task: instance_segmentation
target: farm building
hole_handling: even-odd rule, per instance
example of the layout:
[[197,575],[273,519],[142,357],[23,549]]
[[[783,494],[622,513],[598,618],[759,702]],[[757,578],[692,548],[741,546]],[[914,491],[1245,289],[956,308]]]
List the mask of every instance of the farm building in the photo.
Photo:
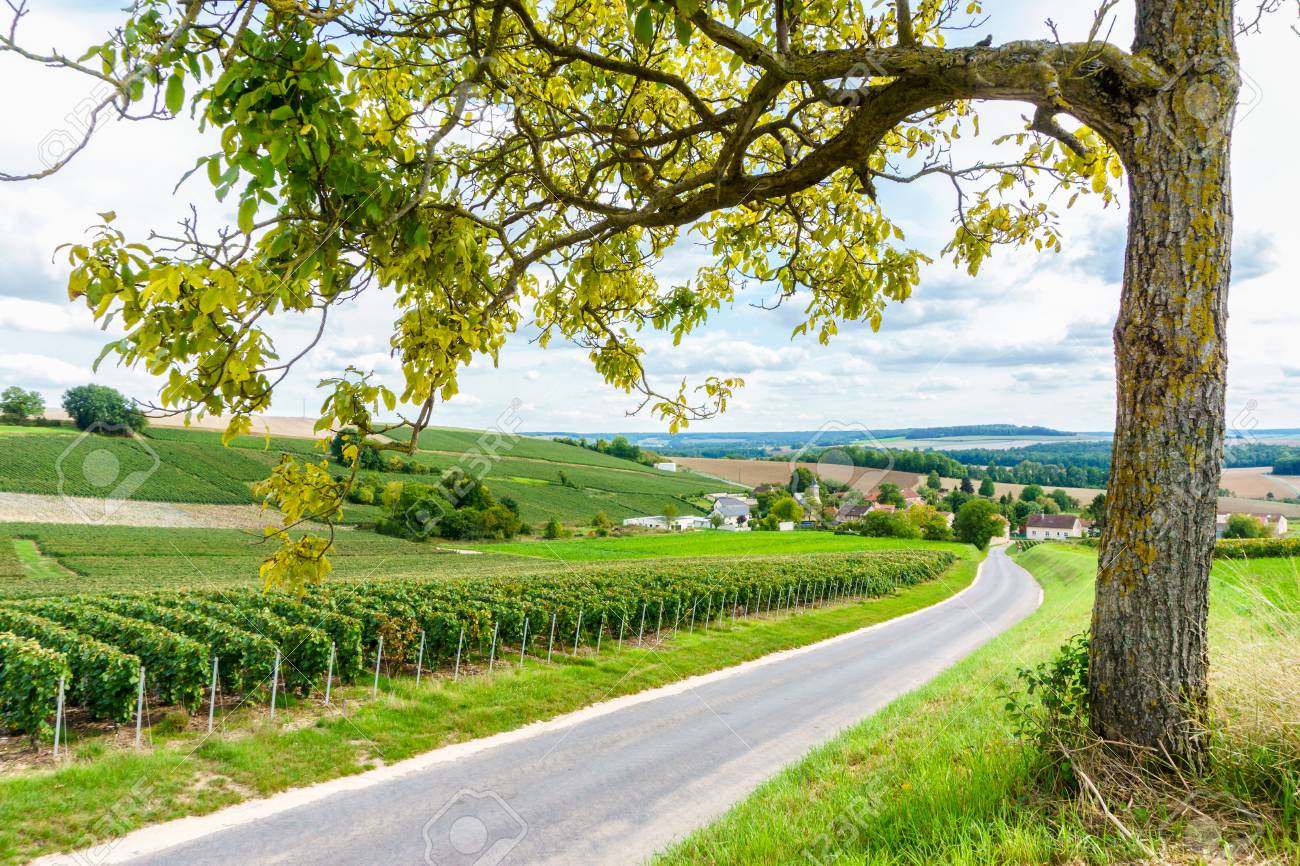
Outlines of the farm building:
[[1039,540],[1069,538],[1077,538],[1082,536],[1082,525],[1080,520],[1076,515],[1068,514],[1039,514],[1030,516],[1026,522],[1026,538],[1033,540]]
[[659,462],[654,464],[654,469],[669,472],[677,472],[677,464],[674,462]]
[[663,515],[655,515],[629,518],[624,519],[622,525],[628,527],[641,527],[663,529],[671,529],[677,531],[710,528],[711,524],[709,518],[696,515],[677,516],[673,518],[671,522]]

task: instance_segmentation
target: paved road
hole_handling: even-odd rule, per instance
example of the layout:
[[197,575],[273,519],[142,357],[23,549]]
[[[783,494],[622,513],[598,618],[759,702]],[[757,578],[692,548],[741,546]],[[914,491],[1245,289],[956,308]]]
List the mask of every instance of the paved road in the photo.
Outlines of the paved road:
[[[382,771],[394,776],[364,787],[359,785],[267,814],[266,804],[252,804],[238,824],[125,862],[163,866],[329,863],[344,866],[383,864],[558,864],[590,866],[635,864],[718,815],[764,780],[823,741],[930,678],[1035,610],[1041,597],[1037,584],[1000,550],[994,550],[973,587],[948,602],[879,626],[679,687],[660,690],[654,698],[626,701],[610,712],[586,714],[466,751],[454,760],[428,761],[398,776],[399,765]],[[113,860],[133,849],[129,839]]]

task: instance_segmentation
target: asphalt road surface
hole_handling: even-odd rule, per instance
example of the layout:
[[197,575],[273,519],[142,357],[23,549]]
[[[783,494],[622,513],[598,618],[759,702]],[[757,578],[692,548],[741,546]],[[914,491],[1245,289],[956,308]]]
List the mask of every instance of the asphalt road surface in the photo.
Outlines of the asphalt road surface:
[[635,864],[706,823],[810,749],[926,681],[1035,610],[1042,596],[1031,576],[998,549],[989,556],[975,585],[947,602],[883,624],[634,698],[480,743],[449,747],[447,756],[418,758],[340,783],[295,801],[293,792],[208,816],[144,830],[97,858],[65,861],[83,863],[127,862],[141,866],[247,866],[251,864],[329,864],[333,866],[549,864],[591,866]]

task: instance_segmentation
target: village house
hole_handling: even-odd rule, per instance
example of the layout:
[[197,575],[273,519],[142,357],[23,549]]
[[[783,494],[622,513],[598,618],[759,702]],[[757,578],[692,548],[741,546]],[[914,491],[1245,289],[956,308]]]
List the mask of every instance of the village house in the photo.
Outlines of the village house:
[[871,509],[873,503],[857,502],[847,502],[839,507],[833,520],[834,525],[863,519]]
[[1027,539],[1034,540],[1042,540],[1081,537],[1083,533],[1081,522],[1077,515],[1069,514],[1038,514],[1029,516],[1026,522],[1025,534]]
[[715,514],[721,516],[724,526],[741,526],[748,522],[750,511],[750,506],[745,500],[735,497],[728,496],[716,498],[710,516]]
[[870,511],[890,513],[897,511],[896,505],[891,504],[879,503],[872,501],[857,501],[853,502],[847,502],[839,507],[832,522],[837,525],[863,519]]

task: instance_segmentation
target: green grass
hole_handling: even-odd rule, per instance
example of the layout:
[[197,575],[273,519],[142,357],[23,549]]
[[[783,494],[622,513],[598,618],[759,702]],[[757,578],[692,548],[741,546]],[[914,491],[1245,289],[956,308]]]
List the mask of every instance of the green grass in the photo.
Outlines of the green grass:
[[25,538],[14,538],[11,543],[25,578],[38,581],[59,580],[69,576],[69,572],[54,559],[43,555],[34,540]]
[[114,817],[107,830],[118,835],[145,824],[210,811],[241,800],[359,772],[379,761],[389,763],[448,744],[490,735],[606,700],[730,666],[780,650],[804,645],[938,603],[971,583],[978,559],[970,554],[940,578],[887,597],[800,613],[755,617],[721,629],[668,636],[659,648],[607,647],[599,656],[557,657],[553,664],[531,660],[522,673],[511,664],[490,675],[461,678],[427,677],[418,690],[409,676],[382,680],[385,696],[370,702],[366,685],[335,691],[336,700],[347,699],[347,717],[304,700],[285,708],[275,726],[258,710],[242,710],[226,718],[222,734],[209,738],[199,731],[155,732],[152,750],[141,753],[115,748],[102,737],[72,738],[73,763],[62,767],[0,777],[0,864],[18,863],[44,853],[90,844],[106,831],[102,817],[111,804]]
[[36,435],[57,434],[63,432],[68,432],[66,428],[50,426],[30,426],[22,425],[0,424],[0,435]]
[[858,550],[921,547],[967,551],[968,546],[952,543],[934,543],[806,531],[796,532],[732,532],[703,530],[679,533],[650,533],[632,536],[501,543],[468,546],[500,554],[570,561],[650,558],[822,553]]
[[[1016,557],[1045,586],[1045,602],[1038,612],[939,677],[823,746],[764,785],[713,824],[688,838],[654,861],[659,866],[708,863],[712,866],[809,863],[972,866],[991,863],[1038,864],[1128,863],[1141,854],[1119,836],[1079,817],[1071,803],[1044,802],[1024,750],[1015,738],[1004,709],[1005,695],[1019,688],[1017,670],[1045,660],[1069,636],[1087,629],[1096,567],[1095,551],[1044,543]],[[1230,574],[1228,564],[1216,564],[1212,589],[1211,636],[1242,630],[1256,611],[1239,603],[1250,594],[1243,581],[1300,612],[1296,562],[1276,560],[1242,567]],[[1295,862],[1300,853],[1293,839],[1279,845],[1290,853],[1279,862]]]
[[[180,529],[52,524],[0,524],[0,598],[173,588],[209,589],[258,586],[258,565],[269,552],[271,542],[263,542],[258,535],[229,529]],[[336,550],[330,555],[335,569],[330,579],[424,577],[548,570],[548,563],[487,553],[473,557],[438,551],[433,544],[412,542],[358,530],[340,530],[336,535]],[[11,539],[32,539],[46,557],[54,559],[61,567],[55,572],[34,577],[15,559],[10,563],[4,553],[14,549]]]

